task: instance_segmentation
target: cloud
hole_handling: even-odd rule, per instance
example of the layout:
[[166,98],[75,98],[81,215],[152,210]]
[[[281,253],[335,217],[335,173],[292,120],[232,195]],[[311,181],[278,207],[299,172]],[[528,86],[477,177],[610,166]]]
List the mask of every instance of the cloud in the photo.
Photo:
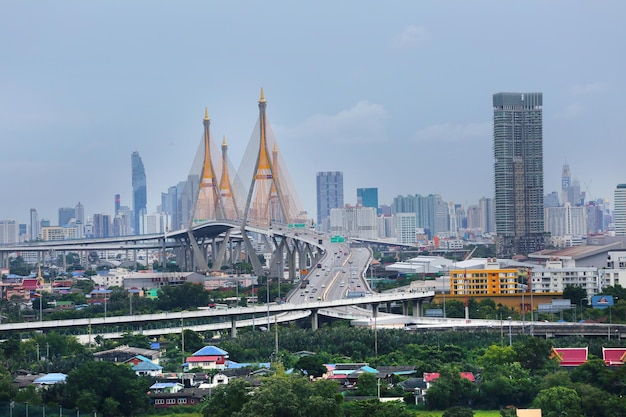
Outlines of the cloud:
[[423,26],[408,25],[403,32],[391,38],[389,45],[393,49],[399,50],[404,49],[410,49],[426,45],[431,40],[431,36],[428,30]]
[[293,128],[276,127],[280,137],[290,136],[296,139],[305,141],[313,140],[318,143],[353,144],[378,143],[387,141],[387,135],[383,124],[387,116],[387,112],[383,106],[365,101],[360,101],[352,107],[333,115],[314,115],[310,117],[301,124]]
[[477,123],[455,124],[449,123],[433,125],[428,126],[416,132],[412,139],[413,143],[424,143],[439,142],[452,143],[465,141],[473,139],[490,139],[492,136],[492,122],[487,122]]
[[595,83],[581,84],[577,85],[573,85],[570,89],[571,94],[576,95],[582,95],[593,94],[605,91],[607,87],[606,83],[597,82],[593,82]]

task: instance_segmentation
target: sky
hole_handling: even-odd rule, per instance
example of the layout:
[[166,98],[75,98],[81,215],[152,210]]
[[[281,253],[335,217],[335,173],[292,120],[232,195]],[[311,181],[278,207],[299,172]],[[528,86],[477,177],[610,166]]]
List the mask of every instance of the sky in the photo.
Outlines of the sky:
[[257,122],[260,88],[264,88],[269,121],[301,201],[312,218],[316,217],[316,171],[343,171],[345,203],[356,204],[356,187],[378,187],[380,204],[390,204],[396,195],[436,194],[467,207],[493,195],[492,94],[500,92],[543,92],[544,192],[560,191],[561,168],[567,162],[588,198],[612,200],[616,184],[626,183],[626,79],[625,75],[626,3],[620,0],[595,2],[570,0],[476,1],[258,1],[32,1],[4,0],[0,4],[0,216],[27,224],[30,208],[36,208],[40,218],[58,222],[58,208],[83,204],[86,214],[114,212],[114,194],[120,194],[122,205],[132,206],[131,153],[138,150],[147,172],[148,213],[155,212],[162,192],[186,179],[202,136],[205,106],[210,114],[213,138],[227,137],[230,159],[238,166]]

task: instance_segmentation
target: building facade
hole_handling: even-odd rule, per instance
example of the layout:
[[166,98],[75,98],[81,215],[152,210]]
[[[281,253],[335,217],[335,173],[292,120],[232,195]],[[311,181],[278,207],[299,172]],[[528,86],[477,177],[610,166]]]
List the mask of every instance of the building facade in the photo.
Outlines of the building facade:
[[378,214],[378,188],[357,188],[357,205],[360,205],[364,207],[372,207],[376,209]]
[[499,257],[510,257],[516,254],[527,254],[541,249],[544,243],[543,141],[542,122],[542,93],[499,93],[493,95],[493,117],[494,155],[495,215],[497,239],[497,252]]
[[377,227],[377,217],[375,208],[367,207],[345,207],[343,208],[335,208],[330,210],[330,233],[334,235],[341,235],[341,236],[375,240],[378,236]]
[[397,242],[403,244],[407,244],[412,245],[416,243],[416,229],[417,229],[415,213],[398,213],[393,216],[395,233],[394,234]]
[[626,184],[618,184],[614,192],[614,220],[615,236],[626,236]]
[[544,268],[533,268],[531,272],[531,291],[534,293],[557,292],[562,292],[568,286],[575,286],[582,287],[586,291],[589,301],[593,295],[598,294],[602,287],[599,276],[598,269],[594,267],[564,267],[562,260],[548,260]]
[[450,295],[488,295],[515,294],[518,290],[518,279],[519,273],[517,269],[501,269],[499,264],[496,259],[488,259],[484,269],[454,269],[450,271]]
[[147,203],[147,186],[145,170],[142,160],[138,152],[136,151],[131,154],[131,170],[132,178],[133,200],[133,222],[134,234],[138,235],[140,232],[140,222],[142,214],[145,214]]
[[330,231],[330,221],[331,209],[340,208],[344,206],[343,172],[337,171],[329,172],[318,172],[316,178],[317,208],[317,223],[319,228],[324,231]]

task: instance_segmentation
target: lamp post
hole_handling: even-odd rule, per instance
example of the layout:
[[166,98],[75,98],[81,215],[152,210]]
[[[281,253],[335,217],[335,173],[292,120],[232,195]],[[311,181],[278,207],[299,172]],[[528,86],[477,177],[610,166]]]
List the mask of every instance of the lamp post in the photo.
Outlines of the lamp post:
[[278,284],[278,304],[281,304],[281,293],[280,284],[282,276],[282,272],[281,263],[279,260],[277,263],[277,268],[278,272],[277,276]]
[[266,281],[266,290],[267,296],[266,300],[267,308],[267,329],[269,332],[270,326],[270,304],[269,306],[270,301],[269,280],[269,271],[265,271]]
[[512,346],[512,318],[510,315],[507,319],[509,323],[509,346]]

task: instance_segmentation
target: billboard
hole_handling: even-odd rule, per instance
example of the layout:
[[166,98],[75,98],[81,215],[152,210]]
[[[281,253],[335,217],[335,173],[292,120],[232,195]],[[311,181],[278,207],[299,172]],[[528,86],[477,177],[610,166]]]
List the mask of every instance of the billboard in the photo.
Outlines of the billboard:
[[608,307],[609,306],[613,306],[614,304],[614,300],[612,295],[595,295],[597,296],[592,296],[592,307],[595,308],[604,309]]

